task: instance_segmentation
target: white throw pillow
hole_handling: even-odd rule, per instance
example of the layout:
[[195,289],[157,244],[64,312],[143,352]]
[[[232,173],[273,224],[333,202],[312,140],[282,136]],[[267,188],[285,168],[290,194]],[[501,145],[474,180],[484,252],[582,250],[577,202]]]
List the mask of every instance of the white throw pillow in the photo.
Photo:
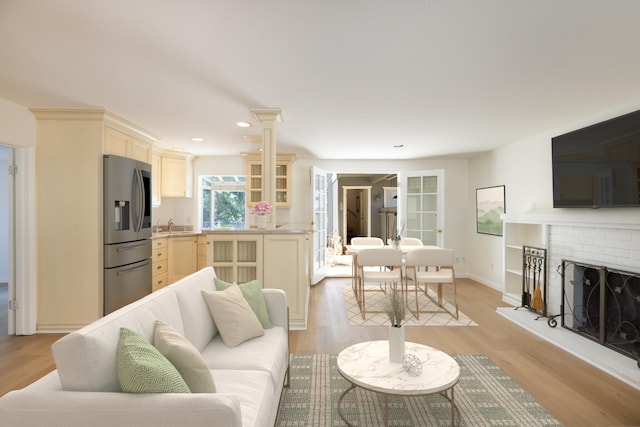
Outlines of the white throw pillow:
[[154,339],[154,345],[160,352],[165,357],[174,365],[187,384],[192,393],[216,393],[216,388],[211,373],[204,359],[192,343],[182,336],[175,328],[160,320],[156,320],[155,324]]
[[202,290],[203,296],[206,302],[212,317],[217,326],[223,341],[229,347],[235,347],[245,341],[252,338],[264,335],[264,330],[262,325],[246,300],[238,286],[234,285],[223,291],[218,291]]

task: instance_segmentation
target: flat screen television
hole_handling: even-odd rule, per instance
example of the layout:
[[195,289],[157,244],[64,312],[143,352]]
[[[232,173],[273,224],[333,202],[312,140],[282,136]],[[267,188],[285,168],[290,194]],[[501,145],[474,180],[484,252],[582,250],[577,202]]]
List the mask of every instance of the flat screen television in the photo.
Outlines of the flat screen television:
[[587,207],[591,208],[614,207],[640,207],[640,111],[637,111],[552,138],[553,204],[555,208]]

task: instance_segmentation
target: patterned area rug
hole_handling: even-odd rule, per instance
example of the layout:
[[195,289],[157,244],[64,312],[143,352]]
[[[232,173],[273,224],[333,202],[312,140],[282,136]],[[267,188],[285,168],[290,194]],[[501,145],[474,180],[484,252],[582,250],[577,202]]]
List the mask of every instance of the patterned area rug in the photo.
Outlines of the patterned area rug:
[[[383,325],[388,326],[389,322],[387,315],[384,313],[374,313],[368,311],[382,311],[384,307],[384,299],[387,295],[382,292],[367,292],[365,299],[367,310],[365,319],[363,319],[351,286],[346,286],[342,288],[348,320],[351,325],[368,326],[378,326]],[[459,311],[459,320],[449,314],[441,312],[437,313],[428,313],[425,311],[437,311],[441,309],[422,293],[418,293],[418,301],[421,312],[418,320],[408,310],[405,325],[410,326],[476,326],[478,325],[463,313]],[[410,307],[415,307],[415,296],[410,293],[408,303]],[[455,313],[455,307],[444,300],[444,305],[450,312]],[[430,289],[429,293],[431,297],[437,300],[436,293]]]
[[[462,369],[460,379],[455,388],[455,400],[461,416],[460,426],[562,426],[559,422],[485,355],[452,355]],[[336,355],[293,355],[291,363],[291,387],[285,388],[282,395],[276,427],[325,427],[346,425],[338,414],[337,403],[341,393],[349,387],[349,383],[337,372]],[[440,394],[423,397],[404,397],[389,396],[389,426],[451,426],[450,402]],[[342,402],[343,413],[352,425],[369,427],[383,425],[384,396],[357,387],[346,395]]]

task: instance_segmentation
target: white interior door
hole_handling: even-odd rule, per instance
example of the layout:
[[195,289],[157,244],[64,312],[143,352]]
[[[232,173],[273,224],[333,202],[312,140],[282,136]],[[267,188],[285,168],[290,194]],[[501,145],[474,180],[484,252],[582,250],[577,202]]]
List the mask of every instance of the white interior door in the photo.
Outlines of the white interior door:
[[327,266],[326,262],[327,258],[327,226],[328,222],[327,211],[327,196],[328,192],[327,181],[327,173],[320,169],[313,167],[312,189],[313,223],[312,229],[313,251],[313,267],[312,284],[319,283],[327,274]]
[[399,198],[398,214],[400,219],[399,228],[403,228],[403,235],[407,237],[415,237],[421,239],[423,244],[443,247],[444,241],[443,219],[444,197],[444,170],[434,170],[432,171],[418,171],[399,174],[399,180],[402,184],[401,191],[403,196]]
[[14,334],[19,335],[30,335],[36,333],[37,317],[37,268],[36,215],[35,160],[35,146],[14,150],[14,162],[17,173],[12,177],[14,181],[12,203],[14,237],[12,247],[16,254],[10,260],[14,293],[13,299],[17,302],[14,313]]
[[[0,306],[8,308],[6,312],[0,313],[1,316],[6,316],[6,320],[7,330],[0,331],[0,335],[15,333],[15,312],[12,308],[12,302],[15,298],[15,290],[14,275],[12,269],[14,253],[13,247],[14,241],[13,230],[14,232],[13,220],[14,216],[13,209],[14,186],[12,168],[14,164],[13,155],[13,149],[4,146],[0,146],[0,169],[4,172],[0,177],[0,225],[5,232],[0,233],[0,282],[8,284],[8,291],[0,293],[0,295],[4,300]],[[4,320],[0,324],[6,325]]]

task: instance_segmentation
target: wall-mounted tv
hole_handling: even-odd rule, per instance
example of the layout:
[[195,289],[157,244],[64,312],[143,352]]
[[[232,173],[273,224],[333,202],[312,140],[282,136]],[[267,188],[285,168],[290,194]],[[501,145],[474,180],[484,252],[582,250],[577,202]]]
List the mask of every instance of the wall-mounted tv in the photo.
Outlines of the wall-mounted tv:
[[611,207],[640,207],[640,111],[631,113],[552,138],[553,203],[555,208],[584,207],[592,208]]

